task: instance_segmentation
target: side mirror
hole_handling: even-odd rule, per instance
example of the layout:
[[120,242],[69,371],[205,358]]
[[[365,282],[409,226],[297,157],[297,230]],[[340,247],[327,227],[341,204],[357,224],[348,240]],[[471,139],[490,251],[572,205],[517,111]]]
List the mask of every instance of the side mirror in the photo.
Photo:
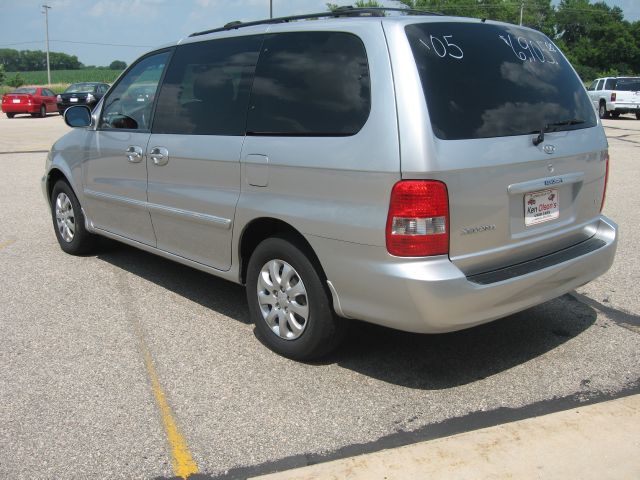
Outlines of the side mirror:
[[65,122],[68,126],[76,128],[85,128],[90,126],[92,121],[91,112],[89,108],[82,105],[74,106],[69,108],[64,112],[64,116]]

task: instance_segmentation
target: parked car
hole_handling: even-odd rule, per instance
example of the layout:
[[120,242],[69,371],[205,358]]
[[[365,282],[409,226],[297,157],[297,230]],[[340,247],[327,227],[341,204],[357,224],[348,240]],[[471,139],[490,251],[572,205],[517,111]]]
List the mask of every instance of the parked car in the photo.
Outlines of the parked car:
[[610,116],[617,119],[621,114],[635,113],[636,119],[640,119],[640,77],[607,77],[594,80],[588,88],[588,94],[599,114],[600,118],[607,118]]
[[47,113],[56,113],[56,96],[50,89],[42,87],[20,87],[13,91],[2,96],[2,110],[8,118],[13,118],[18,114],[29,114],[34,117],[46,117]]
[[[91,114],[86,107],[72,107],[65,112],[66,123],[75,128],[56,143],[48,156],[42,186],[60,247],[71,255],[90,251],[98,234],[245,285],[249,309],[258,337],[273,350],[292,359],[311,359],[325,354],[338,344],[351,318],[412,332],[431,333],[454,331],[494,320],[559,296],[598,277],[612,265],[617,243],[617,225],[602,214],[610,159],[606,136],[581,82],[553,41],[536,30],[498,22],[429,15],[377,16],[379,9],[338,12],[288,18],[240,24],[192,34],[175,45],[151,51],[131,65]],[[144,85],[154,102],[140,101],[139,86]]]
[[63,93],[57,96],[57,108],[61,115],[65,110],[71,106],[82,104],[86,105],[92,110],[95,106],[109,89],[109,84],[94,82],[84,82],[70,85]]

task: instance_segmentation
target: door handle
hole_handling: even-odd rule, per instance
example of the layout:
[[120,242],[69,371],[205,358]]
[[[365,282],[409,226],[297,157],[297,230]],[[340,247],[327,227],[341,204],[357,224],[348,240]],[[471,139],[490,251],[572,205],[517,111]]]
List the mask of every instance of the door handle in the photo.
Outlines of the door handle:
[[143,154],[143,151],[141,147],[137,146],[129,146],[126,151],[126,156],[129,162],[132,163],[137,163],[141,162]]
[[163,147],[153,147],[150,151],[149,156],[152,160],[154,164],[158,166],[162,166],[166,165],[169,161],[169,153],[167,149]]

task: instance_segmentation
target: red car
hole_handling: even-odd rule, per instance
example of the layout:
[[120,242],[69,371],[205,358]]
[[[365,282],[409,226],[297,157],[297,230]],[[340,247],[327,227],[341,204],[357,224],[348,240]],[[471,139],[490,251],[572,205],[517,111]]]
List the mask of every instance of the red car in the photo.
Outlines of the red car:
[[13,91],[2,96],[2,111],[6,114],[8,118],[12,118],[17,114],[30,114],[34,117],[46,117],[47,113],[58,113],[55,93],[48,89],[43,87],[21,87]]

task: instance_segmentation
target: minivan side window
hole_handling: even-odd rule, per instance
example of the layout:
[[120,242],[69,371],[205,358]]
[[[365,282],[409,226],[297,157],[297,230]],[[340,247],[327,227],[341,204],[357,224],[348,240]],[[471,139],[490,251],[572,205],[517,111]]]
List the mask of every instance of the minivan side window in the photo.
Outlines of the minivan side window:
[[98,128],[106,129],[150,130],[150,119],[157,88],[169,56],[169,51],[159,53],[145,57],[130,69],[106,98]]
[[245,135],[246,115],[251,85],[263,38],[262,34],[253,36],[236,37],[189,44],[177,47],[167,70],[160,92],[152,129],[153,133],[209,135]]
[[309,136],[346,136],[356,134],[363,126],[368,118],[371,104],[369,67],[364,45],[356,35],[342,32],[290,32],[266,35],[260,55],[253,85],[247,122],[247,135]]

